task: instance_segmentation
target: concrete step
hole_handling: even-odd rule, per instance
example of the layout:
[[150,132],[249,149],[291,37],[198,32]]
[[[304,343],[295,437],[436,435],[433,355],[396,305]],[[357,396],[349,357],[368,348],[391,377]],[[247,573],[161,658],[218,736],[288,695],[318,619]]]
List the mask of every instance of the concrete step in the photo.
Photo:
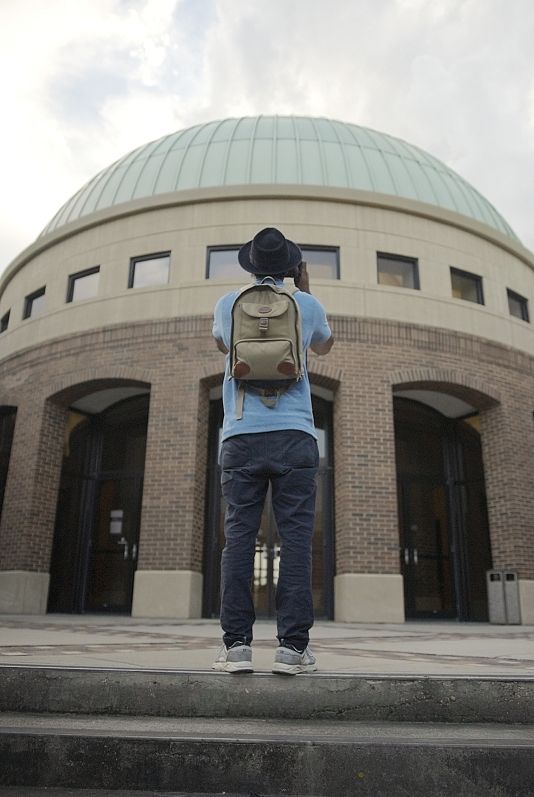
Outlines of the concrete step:
[[311,674],[291,678],[266,674],[232,675],[203,671],[128,670],[18,666],[0,666],[0,712],[84,713],[95,715],[140,715],[166,717],[232,717],[266,719],[325,719],[369,721],[480,723],[530,723],[534,717],[534,677],[396,676]]
[[136,790],[133,794],[131,789],[127,790],[78,789],[46,787],[42,788],[26,787],[9,787],[5,789],[0,787],[0,797],[214,797],[218,795],[226,797],[242,797],[242,794],[225,792],[210,793],[165,791],[140,791]]
[[135,791],[133,796],[131,790],[126,791],[122,790],[80,789],[39,787],[35,788],[26,786],[21,788],[15,787],[10,787],[6,789],[0,788],[0,797],[215,797],[219,795],[226,797],[243,797],[236,793],[232,794],[228,792],[219,792],[209,794],[205,792],[201,793],[167,791],[163,792],[148,791]]
[[534,793],[534,727],[526,724],[469,724],[286,720],[44,715],[25,713],[4,713],[0,718],[0,786],[5,787],[50,787],[190,793],[229,793],[265,795],[343,795],[433,797],[455,795],[474,797],[525,796]]

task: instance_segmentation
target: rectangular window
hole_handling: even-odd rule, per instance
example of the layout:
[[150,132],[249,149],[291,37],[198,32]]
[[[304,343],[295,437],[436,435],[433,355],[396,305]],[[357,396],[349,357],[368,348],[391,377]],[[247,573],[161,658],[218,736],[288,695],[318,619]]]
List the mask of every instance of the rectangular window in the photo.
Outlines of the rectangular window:
[[46,288],[44,287],[25,297],[23,316],[23,319],[32,318],[37,316],[43,312],[45,304],[45,294]]
[[1,333],[7,330],[9,324],[10,312],[9,310],[0,320],[0,333]]
[[317,279],[339,279],[339,264],[340,260],[338,247],[316,247],[305,245],[300,245],[303,259],[307,264],[308,271],[310,275]]
[[[239,245],[227,246],[208,247],[206,277],[210,279],[224,279],[242,281],[245,273],[239,264],[238,259]],[[339,279],[339,247],[318,247],[298,244],[302,251],[303,259],[306,263],[310,277],[318,279]]]
[[165,252],[132,258],[130,262],[130,268],[128,288],[139,288],[165,284],[169,283],[170,265],[170,252]]
[[207,254],[207,262],[206,275],[208,279],[228,279],[243,280],[244,270],[239,266],[238,258],[239,246],[230,246],[226,247],[208,247]]
[[452,297],[484,305],[482,279],[480,276],[451,267],[451,277]]
[[507,290],[508,303],[510,315],[518,318],[524,321],[529,322],[528,300],[524,297],[508,289]]
[[420,289],[419,281],[418,264],[418,259],[378,252],[377,257],[378,283],[384,285],[413,289]]
[[68,279],[67,297],[66,301],[70,302],[93,298],[97,295],[98,289],[100,267],[95,267],[70,275]]

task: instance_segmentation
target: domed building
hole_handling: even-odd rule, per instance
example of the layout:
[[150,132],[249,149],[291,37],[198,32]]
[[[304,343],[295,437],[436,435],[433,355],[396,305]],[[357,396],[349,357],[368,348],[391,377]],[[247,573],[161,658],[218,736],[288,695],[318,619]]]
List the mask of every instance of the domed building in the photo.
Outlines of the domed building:
[[[313,589],[317,617],[356,622],[402,622],[406,618],[488,619],[487,570],[511,570],[523,623],[534,623],[534,341],[529,305],[534,296],[534,259],[493,206],[460,176],[426,152],[384,133],[323,118],[258,116],[204,123],[144,145],[99,173],[60,209],[37,240],[15,259],[0,278],[0,612],[124,612],[147,617],[197,618],[217,616],[223,509],[217,472],[224,360],[211,337],[212,310],[218,297],[250,279],[237,265],[237,249],[263,227],[276,226],[302,247],[310,272],[312,291],[326,307],[337,343],[328,357],[308,356],[321,457],[314,550]],[[253,584],[258,616],[272,616],[280,550],[276,527],[268,499],[258,536]]]

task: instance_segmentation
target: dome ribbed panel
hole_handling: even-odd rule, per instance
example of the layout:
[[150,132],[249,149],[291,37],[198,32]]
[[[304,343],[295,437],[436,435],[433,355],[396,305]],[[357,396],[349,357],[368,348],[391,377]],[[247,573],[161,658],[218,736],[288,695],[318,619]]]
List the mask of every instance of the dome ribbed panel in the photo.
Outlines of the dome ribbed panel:
[[324,118],[289,116],[261,116],[224,119],[195,126],[163,137],[138,148],[99,173],[66,202],[43,231],[42,235],[94,212],[146,197],[196,188],[265,184],[324,186],[369,191],[418,201],[456,212],[490,226],[516,240],[516,236],[505,220],[483,196],[442,162],[411,144],[375,130]]

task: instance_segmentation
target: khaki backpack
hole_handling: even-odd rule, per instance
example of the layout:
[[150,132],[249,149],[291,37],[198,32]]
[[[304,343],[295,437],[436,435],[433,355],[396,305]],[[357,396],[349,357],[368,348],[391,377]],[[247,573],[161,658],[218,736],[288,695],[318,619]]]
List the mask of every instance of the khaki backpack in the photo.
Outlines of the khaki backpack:
[[240,381],[235,418],[242,419],[245,389],[249,389],[259,393],[264,404],[271,408],[275,407],[279,396],[304,375],[304,358],[302,342],[302,326],[299,306],[293,295],[296,290],[277,286],[269,281],[242,288],[233,304],[230,349],[230,376]]

